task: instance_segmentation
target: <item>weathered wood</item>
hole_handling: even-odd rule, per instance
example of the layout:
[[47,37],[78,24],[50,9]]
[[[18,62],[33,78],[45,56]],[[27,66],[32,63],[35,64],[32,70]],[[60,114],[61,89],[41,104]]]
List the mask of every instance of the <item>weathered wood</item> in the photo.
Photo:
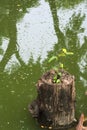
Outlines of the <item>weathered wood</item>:
[[[37,115],[37,119],[40,124],[51,128],[58,129],[68,127],[72,125],[70,124],[73,124],[75,117],[75,85],[74,76],[71,75],[67,72],[63,70],[59,70],[59,72],[54,71],[56,70],[51,70],[44,74],[38,81],[37,85],[37,89],[38,95],[36,101],[36,105],[33,107],[38,110],[34,110],[32,115],[36,115],[34,114],[36,111]],[[54,84],[53,79],[55,75],[57,75],[60,82],[59,83],[55,83]],[[33,109],[29,108],[30,112]],[[60,73],[61,73],[61,76],[57,74]],[[30,106],[32,106],[31,104]]]

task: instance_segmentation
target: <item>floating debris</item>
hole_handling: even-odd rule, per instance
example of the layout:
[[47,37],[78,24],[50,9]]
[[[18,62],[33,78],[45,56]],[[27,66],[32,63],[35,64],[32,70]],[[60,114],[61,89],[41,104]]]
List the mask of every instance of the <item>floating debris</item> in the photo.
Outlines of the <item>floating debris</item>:
[[7,122],[8,126],[10,123],[11,122]]
[[11,90],[11,93],[14,94],[16,92],[13,90]]

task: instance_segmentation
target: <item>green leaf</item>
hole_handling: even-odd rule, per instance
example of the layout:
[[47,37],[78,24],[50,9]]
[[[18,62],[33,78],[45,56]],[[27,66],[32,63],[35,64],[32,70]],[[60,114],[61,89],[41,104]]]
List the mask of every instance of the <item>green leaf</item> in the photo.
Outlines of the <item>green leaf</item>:
[[56,74],[53,78],[53,80],[57,80],[57,76]]
[[73,55],[75,53],[71,52],[68,52],[65,54],[69,55]]
[[66,55],[67,51],[64,47],[62,50]]
[[53,83],[56,83],[56,80],[53,80]]
[[73,55],[75,53],[71,52],[68,52],[64,47],[62,50],[64,54],[69,55]]
[[60,64],[60,68],[63,68],[64,66],[61,62]]
[[56,83],[60,83],[60,79],[57,79]]
[[49,60],[48,62],[50,63],[51,62],[54,60],[58,60],[58,57],[56,56],[52,56]]
[[61,53],[57,56],[62,57],[66,56],[66,54],[65,53]]
[[62,74],[60,71],[58,74],[61,78]]

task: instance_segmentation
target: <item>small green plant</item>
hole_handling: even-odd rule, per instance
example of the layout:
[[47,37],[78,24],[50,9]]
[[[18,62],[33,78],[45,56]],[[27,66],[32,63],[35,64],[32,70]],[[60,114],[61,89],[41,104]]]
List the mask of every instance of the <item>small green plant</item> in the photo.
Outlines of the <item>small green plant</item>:
[[54,83],[60,83],[60,77],[63,75],[59,72],[58,71],[59,68],[62,69],[64,68],[64,65],[61,61],[62,57],[66,57],[68,55],[73,55],[73,52],[69,52],[64,48],[62,48],[60,52],[58,52],[60,53],[55,56],[52,56],[49,60],[48,62],[51,63],[52,61],[57,62],[57,67],[55,66],[54,65],[53,69],[56,70],[57,74],[54,75],[53,80]]
[[61,82],[60,79],[61,75],[62,77],[62,73],[60,72],[56,74],[55,74],[53,78],[53,83],[60,83]]
[[61,49],[60,53],[58,55],[54,56],[51,57],[48,62],[51,63],[53,61],[58,61],[59,63],[60,68],[63,68],[64,65],[62,65],[64,64],[59,61],[60,57],[63,58],[61,57],[66,57],[68,55],[73,55],[73,52],[69,52],[64,48],[62,49]]

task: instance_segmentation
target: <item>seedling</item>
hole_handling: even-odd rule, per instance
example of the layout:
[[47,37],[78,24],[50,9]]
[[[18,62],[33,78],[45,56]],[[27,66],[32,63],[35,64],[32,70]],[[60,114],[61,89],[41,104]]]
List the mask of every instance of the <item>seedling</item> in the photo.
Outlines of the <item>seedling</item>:
[[63,69],[64,67],[64,65],[61,61],[62,57],[66,57],[68,55],[73,55],[73,52],[69,52],[64,48],[60,50],[62,51],[59,52],[59,54],[55,55],[50,58],[48,62],[50,63],[54,61],[55,62],[57,62],[57,67],[55,66],[53,67],[54,71],[55,69],[57,73],[58,74],[54,75],[53,80],[54,83],[60,83],[60,78],[62,75],[59,71],[58,73],[58,69]]
[[56,74],[53,78],[53,83],[60,83],[61,82],[60,79],[57,78],[57,76]]
[[56,74],[55,74],[53,78],[53,83],[60,83],[61,82],[60,79],[62,75],[62,73],[60,72]]
[[55,61],[59,62],[60,63],[58,63],[60,68],[63,68],[64,67],[63,63],[61,63],[60,61],[62,57],[66,57],[68,55],[73,55],[73,52],[69,52],[64,48],[59,52],[60,53],[55,56],[53,56],[49,59],[48,63],[51,63],[52,61],[56,62]]

